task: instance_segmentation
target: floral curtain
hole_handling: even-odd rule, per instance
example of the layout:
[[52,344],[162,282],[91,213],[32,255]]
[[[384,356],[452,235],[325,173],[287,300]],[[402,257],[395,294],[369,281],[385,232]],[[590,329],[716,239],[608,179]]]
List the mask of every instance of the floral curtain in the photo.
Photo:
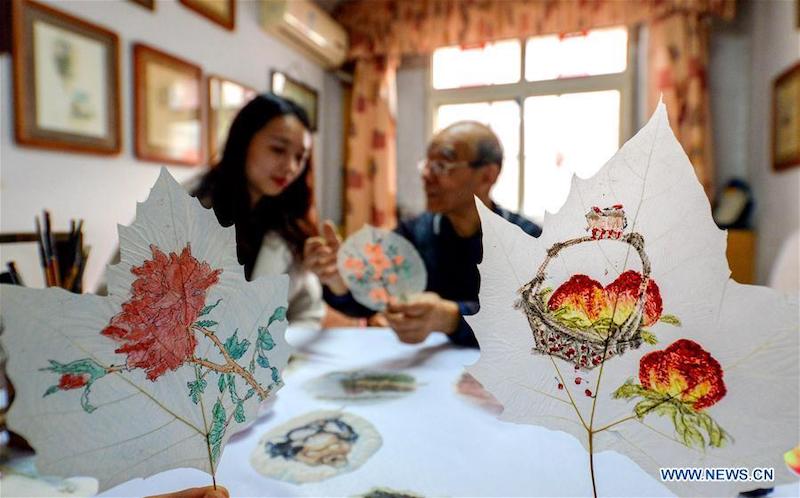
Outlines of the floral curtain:
[[696,15],[714,14],[732,18],[735,6],[735,0],[354,0],[343,3],[336,17],[346,28],[350,36],[350,57],[357,58],[391,54],[400,55],[427,54],[440,47],[454,45],[469,46],[495,40],[554,33],[567,33],[616,25],[632,25],[680,12]]
[[669,108],[671,124],[695,167],[700,180],[710,193],[712,186],[713,173],[706,78],[708,34],[707,17],[713,15],[731,20],[735,11],[735,0],[354,0],[342,3],[335,16],[346,28],[350,37],[350,57],[357,60],[348,151],[346,227],[349,234],[367,220],[378,226],[394,225],[395,178],[393,96],[396,61],[401,55],[428,54],[439,47],[452,45],[471,46],[495,40],[555,33],[567,33],[616,25],[649,24],[652,30],[649,58],[651,106],[656,104],[661,91]]
[[379,57],[357,59],[350,113],[351,117],[347,140],[348,148],[345,185],[345,232],[349,234],[359,229],[366,223],[381,227],[390,227],[396,225],[396,155],[395,92],[394,85],[398,58],[378,56]]
[[666,103],[671,126],[695,169],[696,174],[710,198],[713,193],[714,165],[713,167],[709,101],[707,91],[709,20],[685,13],[677,13],[650,23],[650,37],[648,78],[650,82],[648,98],[650,108],[654,109],[661,97]]

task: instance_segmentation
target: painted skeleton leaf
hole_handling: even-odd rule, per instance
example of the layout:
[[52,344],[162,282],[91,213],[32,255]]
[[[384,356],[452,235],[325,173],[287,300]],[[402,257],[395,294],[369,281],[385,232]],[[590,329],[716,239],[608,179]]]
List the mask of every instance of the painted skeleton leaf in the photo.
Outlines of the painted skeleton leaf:
[[68,476],[80,475],[97,477],[101,491],[125,481],[178,467],[192,467],[214,474],[225,443],[232,434],[248,426],[260,403],[282,385],[281,372],[290,354],[285,338],[288,277],[284,275],[247,282],[237,261],[234,227],[221,228],[211,210],[204,209],[163,169],[146,202],[138,204],[135,222],[129,227],[119,226],[121,263],[108,268],[109,296],[77,295],[58,289],[29,289],[3,285],[0,292],[5,330],[1,339],[9,354],[8,372],[17,394],[8,416],[8,427],[23,435],[37,451],[37,466],[42,474]]
[[427,279],[427,272],[421,257],[415,247],[407,240],[399,234],[369,225],[366,225],[346,239],[337,254],[337,266],[353,296],[361,304],[375,311],[383,311],[392,297],[405,302],[409,296],[425,291]]
[[[657,480],[660,467],[698,467],[775,468],[775,485],[797,480],[783,463],[783,454],[800,440],[798,418],[798,300],[763,287],[741,285],[731,280],[725,254],[726,234],[714,225],[707,199],[684,152],[669,127],[663,103],[647,124],[592,179],[574,179],[569,199],[557,214],[547,214],[541,238],[531,238],[478,203],[482,221],[484,257],[481,266],[480,313],[468,319],[480,343],[481,357],[469,370],[504,406],[502,420],[542,426],[574,435],[589,452],[585,468],[564,469],[568,473],[586,474],[586,493],[615,496],[614,480],[595,473],[594,455],[611,449],[629,457]],[[732,496],[760,485],[753,482],[663,482],[668,489],[682,496]]]

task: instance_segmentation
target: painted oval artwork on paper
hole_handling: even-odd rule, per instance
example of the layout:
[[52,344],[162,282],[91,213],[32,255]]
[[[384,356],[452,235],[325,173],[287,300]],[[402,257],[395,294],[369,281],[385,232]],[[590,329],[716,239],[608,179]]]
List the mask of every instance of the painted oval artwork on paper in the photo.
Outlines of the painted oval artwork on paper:
[[359,401],[357,402],[372,402],[399,398],[407,395],[415,391],[417,387],[416,379],[409,374],[401,372],[370,370],[353,370],[340,372],[330,372],[308,382],[305,388],[315,397],[321,399]]
[[412,295],[424,291],[426,287],[427,273],[422,258],[410,242],[398,234],[371,226],[366,225],[346,239],[340,248],[337,257],[337,266],[353,296],[358,302],[375,311],[383,311],[391,297],[404,302]]
[[293,419],[271,430],[262,437],[251,455],[251,464],[256,471],[265,476],[276,479],[298,484],[321,481],[341,474],[354,471],[366,462],[382,446],[382,438],[373,425],[363,418],[346,412],[334,411],[316,411]]

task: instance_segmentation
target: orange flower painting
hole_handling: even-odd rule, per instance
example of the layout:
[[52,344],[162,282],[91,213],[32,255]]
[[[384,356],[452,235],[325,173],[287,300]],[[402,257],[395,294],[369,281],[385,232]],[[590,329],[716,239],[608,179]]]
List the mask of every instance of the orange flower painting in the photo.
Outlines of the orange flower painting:
[[337,264],[351,293],[357,301],[371,309],[378,311],[383,310],[392,297],[402,300],[412,293],[422,292],[425,288],[427,275],[422,260],[414,247],[400,235],[370,226],[366,226],[345,241],[337,258]]

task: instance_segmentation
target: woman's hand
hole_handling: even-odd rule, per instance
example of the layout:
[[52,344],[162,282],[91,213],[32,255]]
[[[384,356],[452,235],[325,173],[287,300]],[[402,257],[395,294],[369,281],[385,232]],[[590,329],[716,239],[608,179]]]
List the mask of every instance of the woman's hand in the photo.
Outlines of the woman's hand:
[[337,295],[343,295],[347,293],[348,289],[337,268],[337,255],[341,242],[332,223],[329,219],[323,224],[323,235],[307,239],[304,246],[304,263],[307,268],[318,276],[322,284],[328,287],[330,291]]
[[146,498],[229,498],[229,493],[227,489],[221,486],[214,487],[209,485],[208,487],[196,488],[192,488],[177,492],[151,496]]

